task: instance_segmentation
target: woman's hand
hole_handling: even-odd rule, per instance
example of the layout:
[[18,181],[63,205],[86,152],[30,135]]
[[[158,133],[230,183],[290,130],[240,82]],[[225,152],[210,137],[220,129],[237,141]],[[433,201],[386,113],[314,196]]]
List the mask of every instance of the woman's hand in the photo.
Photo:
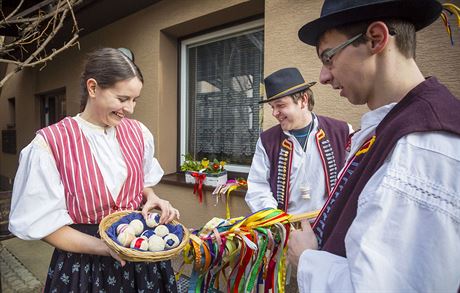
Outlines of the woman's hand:
[[109,256],[110,256],[119,262],[120,262],[120,263],[123,268],[126,264],[126,261],[120,258],[120,256],[110,248],[106,245],[107,249],[107,252]]
[[146,219],[149,211],[153,209],[157,209],[161,210],[160,224],[168,223],[175,219],[179,219],[180,215],[179,211],[172,206],[168,201],[161,199],[155,194],[152,188],[146,187],[143,191],[144,197],[146,198],[146,202],[142,210],[142,214]]

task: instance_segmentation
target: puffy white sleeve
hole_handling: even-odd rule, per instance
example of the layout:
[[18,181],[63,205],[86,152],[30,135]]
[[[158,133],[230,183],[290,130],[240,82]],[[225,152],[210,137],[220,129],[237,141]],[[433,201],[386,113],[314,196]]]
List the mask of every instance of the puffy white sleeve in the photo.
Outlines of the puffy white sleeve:
[[269,182],[270,172],[270,166],[268,157],[259,137],[248,176],[248,189],[245,198],[247,204],[252,212],[258,211],[265,208],[277,208],[277,202],[272,193]]
[[19,166],[14,181],[9,222],[9,230],[18,237],[25,240],[37,240],[47,236],[62,227],[73,223],[67,211],[64,188],[53,156],[44,138],[40,135],[36,135],[33,141],[20,152]]
[[144,157],[143,161],[144,173],[144,187],[150,187],[154,186],[158,184],[164,174],[164,172],[158,161],[154,156],[154,150],[155,152],[154,143],[154,139],[152,134],[148,128],[144,124],[140,123],[144,139]]
[[460,281],[460,251],[458,247],[460,240],[460,182],[457,177],[460,172],[460,138],[439,131],[438,133],[413,133],[399,140],[391,156],[369,181],[359,198],[357,215],[348,232],[345,239],[347,258],[342,258],[323,251],[307,251],[302,254],[298,271],[298,282],[302,292],[354,291],[363,292],[373,291],[398,292],[457,292]]

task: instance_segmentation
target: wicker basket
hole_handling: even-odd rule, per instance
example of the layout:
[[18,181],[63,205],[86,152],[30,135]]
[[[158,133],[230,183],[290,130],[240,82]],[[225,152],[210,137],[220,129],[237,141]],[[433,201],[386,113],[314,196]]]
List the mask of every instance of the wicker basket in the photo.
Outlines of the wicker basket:
[[123,217],[129,214],[134,213],[142,213],[138,211],[120,211],[111,214],[103,218],[99,225],[99,232],[101,237],[112,250],[119,254],[121,258],[127,261],[136,262],[155,262],[167,260],[171,259],[178,255],[182,250],[189,240],[189,230],[183,225],[177,221],[173,220],[171,223],[175,225],[181,225],[183,229],[184,233],[183,238],[180,244],[176,247],[172,249],[158,252],[140,251],[133,249],[124,247],[119,245],[108,236],[106,232],[109,227]]

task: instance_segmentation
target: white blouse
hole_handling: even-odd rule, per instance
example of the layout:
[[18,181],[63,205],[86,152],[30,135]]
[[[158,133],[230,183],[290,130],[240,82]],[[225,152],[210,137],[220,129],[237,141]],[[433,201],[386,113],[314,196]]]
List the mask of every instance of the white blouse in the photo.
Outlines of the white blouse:
[[[67,211],[64,188],[54,158],[48,145],[41,135],[36,135],[32,142],[21,151],[18,168],[13,187],[9,224],[9,230],[19,238],[27,240],[35,240],[40,239],[52,233],[62,227],[73,223]],[[127,170],[121,150],[116,137],[116,131],[114,127],[105,128],[92,124],[81,118],[79,114],[74,117],[86,138],[106,184],[115,201],[127,177]],[[144,139],[144,157],[143,161],[144,173],[144,187],[155,186],[161,179],[164,172],[154,155],[154,141],[153,136],[146,126],[140,123]]]

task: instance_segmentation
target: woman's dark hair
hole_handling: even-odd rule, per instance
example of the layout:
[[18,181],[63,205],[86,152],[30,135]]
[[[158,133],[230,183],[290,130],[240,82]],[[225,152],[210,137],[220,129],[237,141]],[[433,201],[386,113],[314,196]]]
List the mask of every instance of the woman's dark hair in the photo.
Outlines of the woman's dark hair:
[[[104,89],[112,86],[119,81],[128,80],[136,76],[143,84],[143,77],[140,70],[131,58],[132,58],[133,54],[126,54],[125,51],[113,48],[100,48],[88,54],[81,77],[80,85],[81,91],[81,111],[83,111],[87,103],[88,97],[88,92],[86,84],[87,80],[91,78],[96,79],[98,86]],[[127,49],[122,49],[126,51],[131,52]]]

